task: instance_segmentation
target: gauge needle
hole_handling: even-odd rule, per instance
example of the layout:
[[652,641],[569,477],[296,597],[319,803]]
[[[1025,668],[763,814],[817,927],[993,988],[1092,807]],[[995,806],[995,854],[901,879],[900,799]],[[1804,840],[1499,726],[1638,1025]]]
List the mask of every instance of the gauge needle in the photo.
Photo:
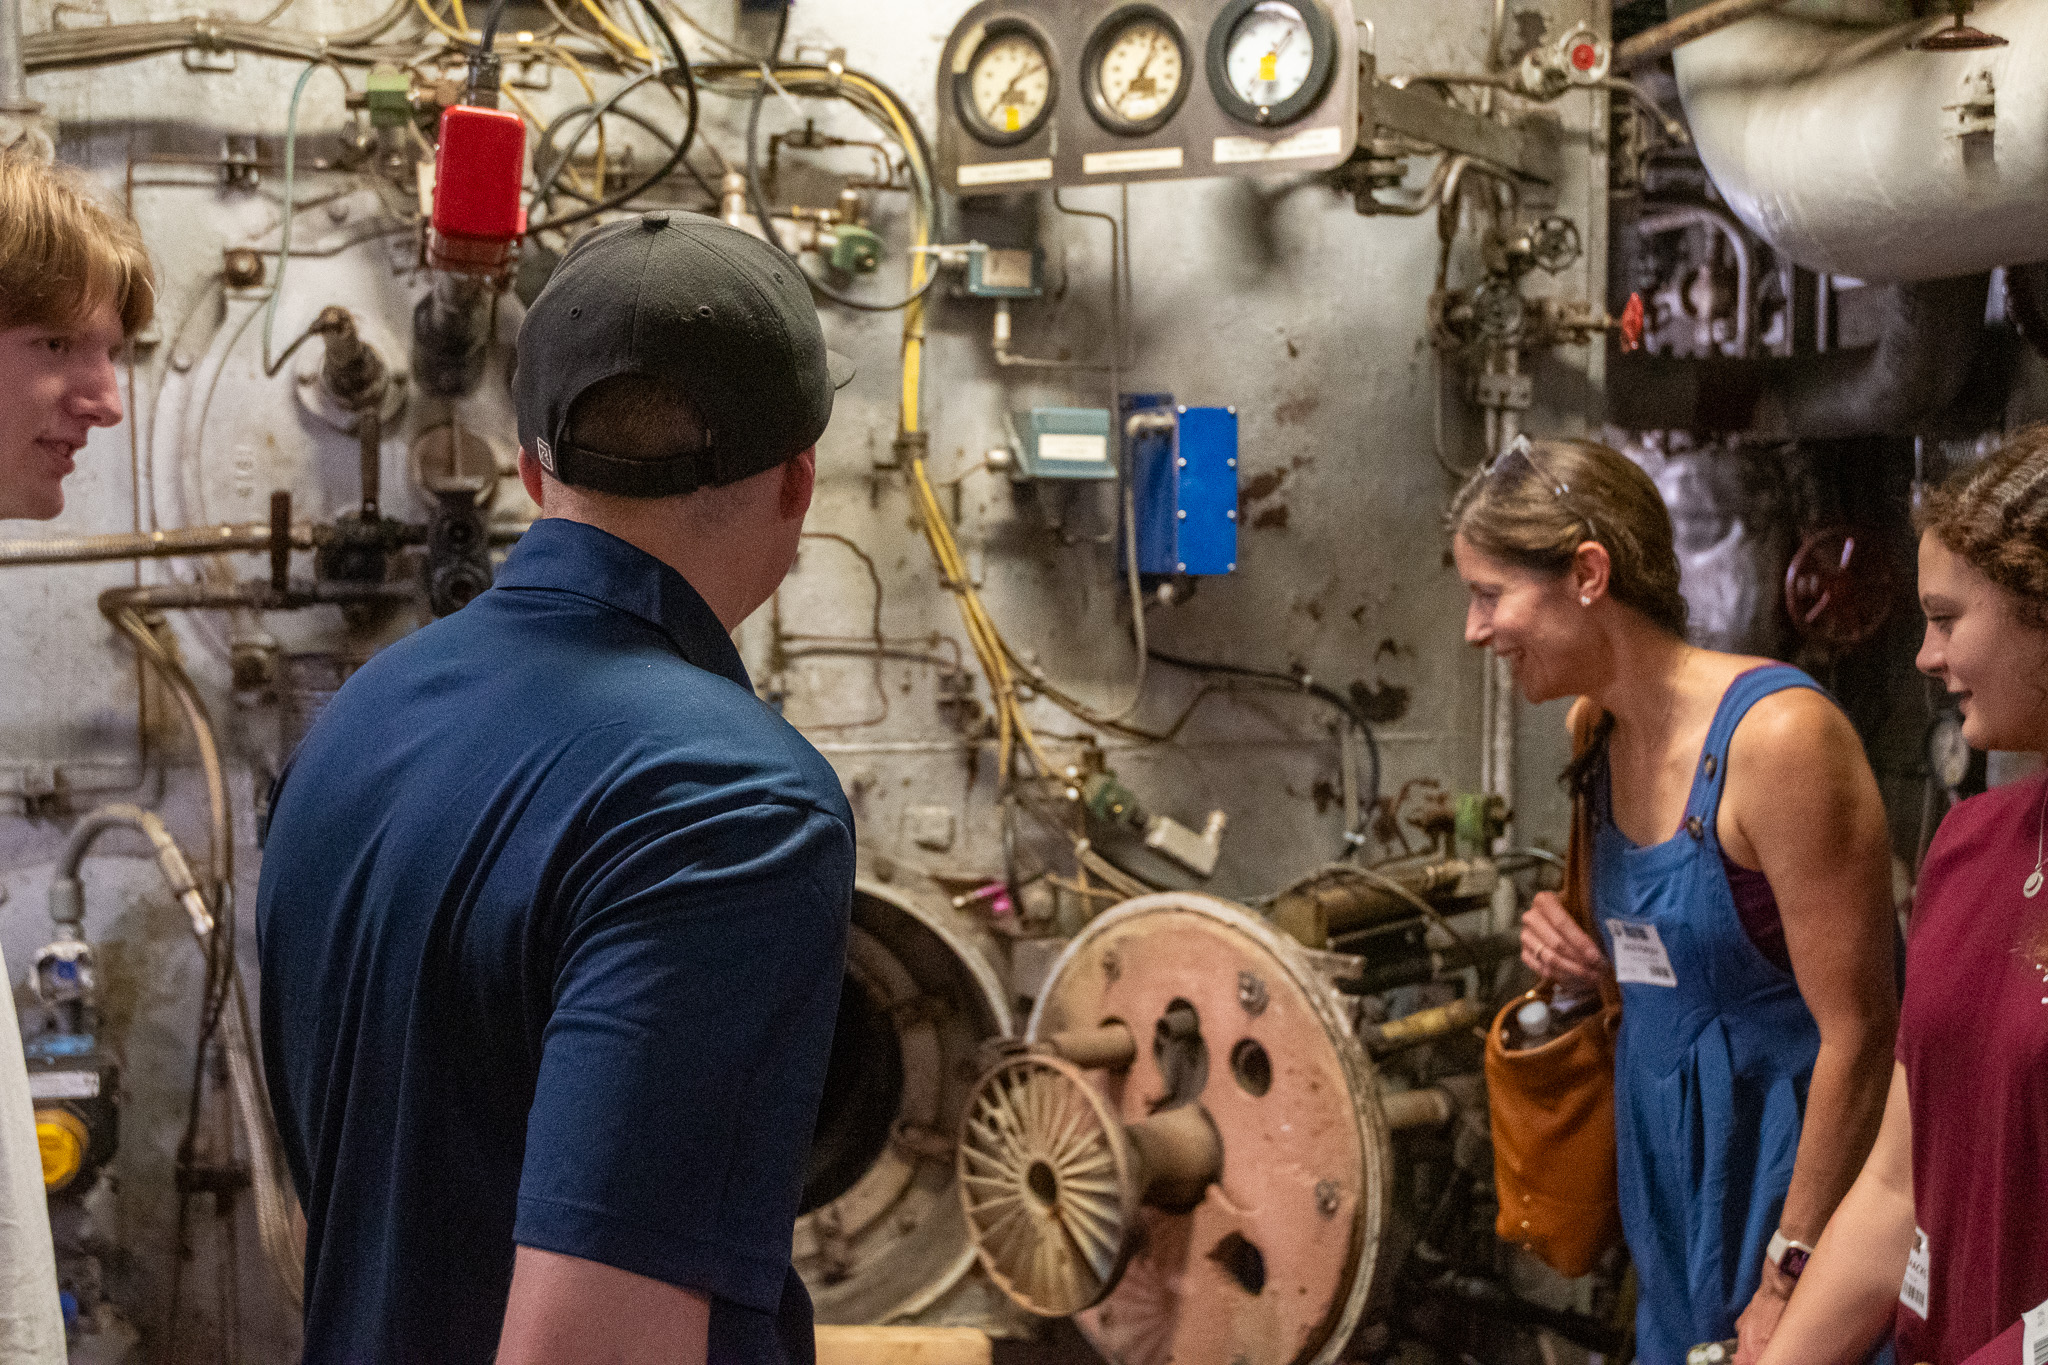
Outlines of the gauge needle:
[[[1150,41],[1145,58],[1127,86],[1125,92],[1125,99],[1135,90],[1139,89],[1139,82],[1145,80],[1150,64],[1160,49],[1160,37],[1155,32]],[[1123,101],[1119,101],[1120,107]]]
[[1026,67],[1020,70],[993,106],[999,109],[1013,102],[1011,97],[1017,90],[1020,82],[1027,77],[1043,69],[1043,64]]

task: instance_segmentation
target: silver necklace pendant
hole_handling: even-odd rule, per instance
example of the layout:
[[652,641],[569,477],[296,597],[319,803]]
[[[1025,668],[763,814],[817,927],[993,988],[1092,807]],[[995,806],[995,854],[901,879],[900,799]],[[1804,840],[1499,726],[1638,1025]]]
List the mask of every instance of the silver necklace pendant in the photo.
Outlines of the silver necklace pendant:
[[2028,877],[2023,886],[2023,893],[2026,898],[2033,899],[2041,892],[2044,884],[2044,871],[2038,866]]

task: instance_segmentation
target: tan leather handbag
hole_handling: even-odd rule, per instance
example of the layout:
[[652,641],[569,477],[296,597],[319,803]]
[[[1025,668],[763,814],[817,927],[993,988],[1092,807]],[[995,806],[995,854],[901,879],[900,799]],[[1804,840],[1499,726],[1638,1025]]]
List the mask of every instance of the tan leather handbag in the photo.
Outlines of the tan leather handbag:
[[[1511,1052],[1503,1046],[1503,1029],[1512,1013],[1530,1000],[1548,997],[1553,984],[1547,979],[1500,1010],[1489,1029],[1484,1053],[1499,1204],[1497,1236],[1532,1253],[1566,1278],[1587,1274],[1620,1237],[1614,1098],[1615,1038],[1622,1010],[1617,989],[1604,985],[1602,1010],[1541,1045]],[[1591,883],[1592,829],[1587,797],[1576,794],[1561,899],[1574,918],[1592,934]],[[1571,715],[1575,756],[1590,746],[1598,718],[1598,709],[1581,702]]]

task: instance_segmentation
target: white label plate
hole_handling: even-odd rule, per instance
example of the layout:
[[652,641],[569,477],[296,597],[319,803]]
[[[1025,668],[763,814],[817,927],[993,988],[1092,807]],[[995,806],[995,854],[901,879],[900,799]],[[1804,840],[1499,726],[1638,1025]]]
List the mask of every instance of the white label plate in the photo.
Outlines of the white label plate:
[[1667,952],[1655,927],[1651,925],[1611,918],[1607,921],[1614,947],[1616,979],[1620,982],[1675,988],[1678,983]]
[[1107,438],[1099,434],[1042,433],[1037,441],[1037,457],[1040,463],[1057,463],[1098,468],[1108,467]]
[[1213,144],[1213,161],[1217,164],[1237,164],[1338,155],[1343,149],[1343,135],[1340,128],[1332,126],[1303,131],[1273,142],[1242,136],[1217,138]]
[[2048,1300],[2023,1315],[2024,1335],[2022,1358],[2024,1365],[2048,1365]]
[[32,1099],[88,1099],[97,1097],[100,1092],[100,1077],[97,1072],[83,1071],[54,1071],[50,1072],[32,1072],[29,1076],[29,1092]]
[[1181,147],[1164,147],[1113,152],[1085,154],[1083,158],[1083,172],[1088,175],[1102,175],[1163,170],[1178,170],[1184,166],[1184,153]]
[[1916,1226],[1914,1245],[1909,1256],[1899,1299],[1902,1304],[1925,1320],[1928,1313],[1931,1275],[1929,1246],[1926,1234]]
[[965,187],[1047,180],[1053,177],[1053,161],[1049,158],[960,166],[957,175],[958,185]]

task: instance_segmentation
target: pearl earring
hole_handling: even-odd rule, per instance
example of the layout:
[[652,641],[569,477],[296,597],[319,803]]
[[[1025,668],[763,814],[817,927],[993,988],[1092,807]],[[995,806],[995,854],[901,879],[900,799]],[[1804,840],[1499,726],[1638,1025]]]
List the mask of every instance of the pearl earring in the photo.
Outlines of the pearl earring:
[[1592,600],[1589,594],[1582,594],[1579,599],[1582,607],[1590,607]]

